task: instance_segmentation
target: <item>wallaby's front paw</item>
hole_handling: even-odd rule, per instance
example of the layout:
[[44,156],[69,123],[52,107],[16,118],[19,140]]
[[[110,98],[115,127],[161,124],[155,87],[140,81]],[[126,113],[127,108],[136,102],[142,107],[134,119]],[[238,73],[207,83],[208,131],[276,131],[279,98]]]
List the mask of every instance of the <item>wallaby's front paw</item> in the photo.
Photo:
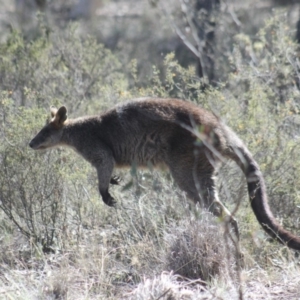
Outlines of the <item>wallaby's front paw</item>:
[[112,176],[110,180],[110,184],[117,185],[119,185],[121,181],[121,178],[119,176],[113,175],[115,176]]
[[112,196],[108,195],[107,197],[103,198],[104,203],[109,206],[111,207],[115,207],[115,206],[117,202]]
[[104,203],[109,206],[112,207],[114,207],[117,202],[110,194],[108,191],[108,189],[104,190],[100,190],[100,194],[102,198]]

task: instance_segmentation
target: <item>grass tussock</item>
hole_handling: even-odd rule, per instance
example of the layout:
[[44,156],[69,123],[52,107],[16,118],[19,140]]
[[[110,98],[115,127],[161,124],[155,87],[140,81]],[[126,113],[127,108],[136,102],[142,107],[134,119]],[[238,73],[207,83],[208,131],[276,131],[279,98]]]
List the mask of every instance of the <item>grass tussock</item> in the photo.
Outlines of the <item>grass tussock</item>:
[[131,292],[124,295],[126,299],[138,300],[139,299],[162,299],[166,300],[187,299],[192,299],[201,293],[204,294],[206,290],[201,285],[203,282],[200,280],[185,280],[178,275],[174,275],[173,273],[163,272],[163,273],[153,278],[145,279]]
[[170,232],[167,236],[167,240],[169,247],[166,257],[166,266],[168,270],[172,270],[174,273],[186,278],[193,279],[201,279],[206,282],[214,278],[225,278],[230,277],[230,273],[236,269],[236,262],[234,254],[236,250],[234,244],[224,232],[224,226],[220,223],[218,224],[209,213],[201,214],[200,220],[186,220],[175,227],[171,228]]

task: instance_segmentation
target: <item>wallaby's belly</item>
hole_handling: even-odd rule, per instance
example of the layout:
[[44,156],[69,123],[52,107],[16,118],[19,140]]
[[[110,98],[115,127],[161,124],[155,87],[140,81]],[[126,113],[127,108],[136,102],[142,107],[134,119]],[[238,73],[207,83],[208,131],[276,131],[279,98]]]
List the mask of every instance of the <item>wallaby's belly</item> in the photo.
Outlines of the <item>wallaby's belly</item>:
[[156,132],[150,132],[143,135],[137,135],[131,138],[128,137],[127,141],[123,145],[119,145],[119,151],[115,151],[115,157],[116,165],[120,167],[125,166],[130,166],[135,164],[141,167],[162,167],[165,162],[166,153],[168,150],[167,141],[163,139],[162,135]]

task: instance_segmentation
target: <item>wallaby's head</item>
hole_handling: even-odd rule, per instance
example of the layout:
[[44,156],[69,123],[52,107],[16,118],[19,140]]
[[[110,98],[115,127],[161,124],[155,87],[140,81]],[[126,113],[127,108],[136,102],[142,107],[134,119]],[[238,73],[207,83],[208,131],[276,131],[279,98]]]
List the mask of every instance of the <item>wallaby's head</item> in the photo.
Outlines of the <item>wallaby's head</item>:
[[47,122],[45,126],[41,130],[30,142],[29,145],[32,149],[37,150],[47,149],[48,148],[58,146],[60,143],[63,131],[65,121],[67,120],[67,110],[65,106],[63,106],[58,109],[54,107],[50,107],[51,113],[51,120]]

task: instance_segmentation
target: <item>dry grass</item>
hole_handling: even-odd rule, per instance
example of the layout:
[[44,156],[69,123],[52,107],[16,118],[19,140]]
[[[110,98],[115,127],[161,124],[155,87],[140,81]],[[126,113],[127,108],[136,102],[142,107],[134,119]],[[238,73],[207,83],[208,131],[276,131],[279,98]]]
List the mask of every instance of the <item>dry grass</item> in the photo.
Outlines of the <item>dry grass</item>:
[[[6,248],[7,252],[1,254],[0,287],[0,299],[152,299],[240,299],[239,290],[242,290],[243,299],[298,299],[300,295],[300,273],[298,260],[293,257],[293,253],[277,244],[271,245],[265,242],[264,248],[256,249],[261,255],[260,261],[255,261],[253,254],[249,252],[251,241],[243,236],[243,245],[247,247],[242,249],[245,254],[245,267],[238,273],[235,264],[235,247],[226,241],[223,225],[206,213],[191,213],[177,201],[186,201],[177,197],[177,189],[169,190],[170,196],[175,198],[173,205],[179,209],[181,220],[168,224],[168,221],[163,224],[157,214],[166,210],[165,204],[156,208],[151,206],[151,194],[147,195],[149,202],[142,196],[133,199],[133,192],[127,192],[127,205],[131,207],[131,216],[124,208],[117,212],[111,212],[112,221],[117,222],[119,227],[108,225],[104,229],[83,230],[81,238],[77,244],[69,244],[68,251],[51,254],[44,254],[33,245],[22,249],[19,239],[10,242],[10,247]],[[142,232],[137,226],[142,216],[145,222],[152,221],[152,226],[148,223],[149,231]],[[12,253],[16,253],[17,246],[21,254],[13,259]],[[8,245],[8,241],[3,242],[1,246]],[[148,213],[148,221],[146,219],[144,212]],[[131,225],[129,219],[134,216],[137,220],[131,219]],[[156,240],[154,235],[160,235]],[[261,261],[266,261],[265,266]],[[242,276],[240,281],[238,275]]]
[[166,259],[166,268],[173,271],[177,274],[190,279],[201,279],[204,281],[209,281],[213,278],[217,277],[228,278],[236,268],[236,262],[234,254],[236,250],[233,244],[229,238],[225,236],[222,224],[217,224],[213,216],[208,213],[202,213],[199,220],[185,220],[175,227],[171,228],[170,232],[167,237],[167,242],[170,246],[169,247]]

